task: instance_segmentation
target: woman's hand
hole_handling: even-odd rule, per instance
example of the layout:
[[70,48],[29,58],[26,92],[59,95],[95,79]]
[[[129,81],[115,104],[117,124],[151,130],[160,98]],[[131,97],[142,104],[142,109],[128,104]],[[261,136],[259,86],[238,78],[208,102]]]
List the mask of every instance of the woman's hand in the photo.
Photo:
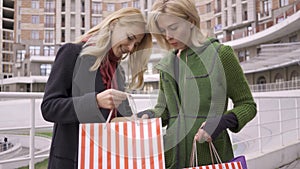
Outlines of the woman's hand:
[[96,100],[99,107],[99,108],[112,109],[117,108],[122,102],[122,101],[126,99],[127,97],[126,98],[127,93],[113,89],[108,89],[102,92],[97,94],[96,96]]
[[202,141],[211,142],[212,140],[212,139],[210,135],[203,129],[205,125],[206,122],[203,122],[201,126],[198,130],[198,131],[195,136],[194,139],[195,139],[199,142],[204,142]]

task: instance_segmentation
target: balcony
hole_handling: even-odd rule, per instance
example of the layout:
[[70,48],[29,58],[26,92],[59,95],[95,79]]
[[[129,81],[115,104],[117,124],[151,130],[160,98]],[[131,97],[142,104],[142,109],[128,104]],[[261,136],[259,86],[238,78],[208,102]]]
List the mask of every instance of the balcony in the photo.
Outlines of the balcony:
[[[276,39],[287,35],[291,32],[297,31],[300,26],[300,2],[294,3],[291,7],[284,11],[279,15],[278,16],[274,16],[274,20],[270,20],[271,18],[269,17],[271,13],[266,13],[258,14],[258,17],[259,21],[262,20],[266,19],[265,21],[260,23],[257,27],[253,28],[253,30],[251,34],[243,33],[236,34],[233,36],[230,35],[225,37],[222,41],[236,49],[241,48],[245,48],[251,46],[255,46],[256,44],[260,44],[268,42],[274,39]],[[267,17],[262,17],[265,16]]]
[[298,30],[300,26],[300,11],[298,11],[298,12],[280,22],[276,24],[276,26],[271,23],[271,22],[266,25],[255,29],[260,31],[256,33],[250,34],[252,36],[246,36],[247,34],[241,34],[237,35],[233,38],[229,37],[225,37],[227,42],[223,41],[225,45],[226,44],[231,46],[235,49],[241,48],[245,48],[250,46],[254,46],[258,44],[262,44],[287,35],[291,32],[294,32]]

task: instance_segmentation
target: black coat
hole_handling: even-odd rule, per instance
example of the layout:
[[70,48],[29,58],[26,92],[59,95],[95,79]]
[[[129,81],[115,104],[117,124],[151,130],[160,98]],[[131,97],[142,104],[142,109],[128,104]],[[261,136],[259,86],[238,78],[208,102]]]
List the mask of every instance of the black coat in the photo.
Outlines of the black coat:
[[[100,123],[105,122],[110,111],[106,109],[99,109],[96,100],[96,94],[105,90],[99,70],[95,71],[90,71],[89,69],[94,63],[96,58],[92,56],[83,56],[79,57],[82,48],[82,44],[75,44],[69,43],[64,45],[59,49],[48,80],[46,85],[44,97],[41,106],[42,114],[45,120],[54,123],[53,135],[48,166],[49,169],[77,169],[78,157],[79,123]],[[128,105],[128,101],[121,103],[118,109],[118,116],[130,116],[132,113]],[[117,72],[117,77],[119,90],[124,90],[125,82],[124,72],[118,67]]]

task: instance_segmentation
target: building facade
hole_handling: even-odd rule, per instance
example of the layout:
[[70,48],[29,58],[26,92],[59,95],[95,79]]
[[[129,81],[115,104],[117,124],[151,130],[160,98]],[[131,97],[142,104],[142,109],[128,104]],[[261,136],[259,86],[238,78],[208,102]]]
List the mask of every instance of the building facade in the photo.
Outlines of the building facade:
[[9,78],[13,77],[13,73],[14,63],[15,62],[13,50],[14,40],[14,26],[15,18],[14,1],[12,0],[1,0],[0,3],[0,55],[0,72],[1,84],[0,89],[2,90],[0,91],[5,90],[5,86],[3,84],[3,79]]
[[284,86],[286,85],[294,87],[299,83],[300,77],[300,69],[299,65],[300,53],[299,49],[300,35],[300,0],[210,0],[198,0],[197,5],[201,19],[201,28],[205,31],[210,33],[206,35],[215,37],[225,44],[232,46],[236,53],[250,85],[254,88],[260,86],[259,88],[264,89],[265,84],[271,84],[274,86]]
[[0,54],[1,60],[1,91],[34,92],[43,92],[55,58],[55,55],[61,45],[75,40],[75,38],[81,35],[100,22],[108,15],[113,12],[122,8],[133,7],[141,9],[146,16],[152,4],[152,0],[61,0],[30,0],[31,2],[20,0],[4,0],[1,4],[1,12],[0,16],[1,30],[1,36],[0,40],[1,46]]

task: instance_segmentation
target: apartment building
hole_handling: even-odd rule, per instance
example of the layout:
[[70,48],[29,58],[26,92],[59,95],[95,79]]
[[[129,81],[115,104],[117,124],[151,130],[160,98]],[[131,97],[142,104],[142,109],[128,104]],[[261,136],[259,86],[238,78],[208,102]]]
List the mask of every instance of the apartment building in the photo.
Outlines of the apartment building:
[[[292,86],[299,86],[300,74],[300,53],[299,49],[300,35],[300,0],[211,0],[199,0],[197,1],[201,23],[202,30],[207,30],[209,36],[214,36],[224,43],[233,47],[236,53],[248,80],[251,85],[259,85],[273,82],[275,86],[281,85],[288,80]],[[208,30],[213,27],[213,33]]]
[[141,9],[146,16],[152,4],[152,0],[30,0],[26,1],[22,0],[4,0],[1,6],[0,22],[2,26],[1,29],[1,35],[4,35],[0,38],[1,48],[0,52],[1,62],[1,66],[0,70],[1,76],[1,91],[43,92],[55,58],[55,55],[61,45],[73,41],[79,36],[103,20],[108,15],[113,12],[122,8],[133,7]]
[[15,62],[13,50],[14,38],[14,17],[15,19],[14,1],[12,0],[1,0],[0,3],[0,75],[1,85],[0,87],[1,91],[6,89],[5,88],[2,82],[4,78],[5,79],[13,77],[13,74],[14,60]]

